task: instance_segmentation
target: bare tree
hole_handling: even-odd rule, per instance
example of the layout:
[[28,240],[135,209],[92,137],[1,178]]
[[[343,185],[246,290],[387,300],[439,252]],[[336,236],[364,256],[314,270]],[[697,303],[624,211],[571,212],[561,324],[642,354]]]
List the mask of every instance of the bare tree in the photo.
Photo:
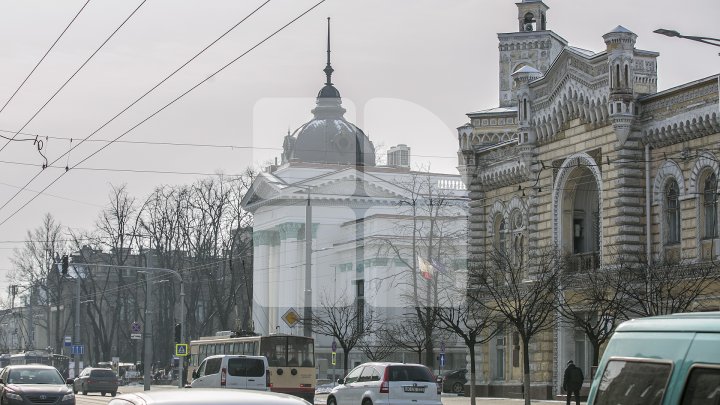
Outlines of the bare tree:
[[472,301],[465,298],[464,291],[454,291],[450,289],[445,289],[442,295],[441,304],[437,309],[437,316],[439,320],[439,328],[462,339],[469,352],[470,360],[470,405],[476,405],[476,346],[490,341],[502,328],[502,323],[497,312],[482,306],[473,305]]
[[358,349],[371,361],[382,361],[386,359],[396,352],[397,348],[388,337],[389,332],[378,322],[379,326],[375,328],[375,330],[368,332],[357,344]]
[[348,360],[350,352],[354,349],[368,332],[374,330],[377,321],[372,311],[365,311],[363,307],[347,297],[345,291],[337,298],[333,299],[327,294],[321,295],[320,306],[313,311],[312,318],[313,330],[317,333],[332,337],[343,350],[343,364],[344,376],[348,371]]
[[643,317],[693,311],[698,307],[702,307],[701,298],[718,292],[718,281],[720,281],[720,268],[717,263],[711,262],[692,263],[687,261],[674,262],[666,260],[649,264],[644,256],[639,255],[634,257],[623,257],[616,265],[620,280],[618,287],[624,299],[623,311],[627,317]]
[[572,326],[581,328],[588,338],[593,348],[592,366],[598,366],[600,348],[611,336],[614,332],[615,328],[624,317],[623,312],[623,296],[622,292],[624,281],[617,269],[608,266],[603,268],[596,267],[561,277],[561,286],[558,290],[558,310]]
[[554,324],[552,315],[556,309],[556,291],[558,287],[558,277],[565,262],[555,249],[537,249],[529,253],[527,262],[523,260],[515,260],[503,250],[495,249],[489,256],[487,261],[476,263],[471,270],[477,287],[469,291],[468,295],[476,306],[501,313],[508,324],[512,325],[519,335],[523,346],[523,381],[525,404],[530,405],[530,344],[533,338],[540,333],[550,329]]
[[[379,255],[392,255],[405,269],[400,276],[386,281],[399,284],[405,292],[401,294],[407,305],[413,308],[416,319],[411,328],[409,324],[396,326],[400,328],[410,328],[414,332],[422,331],[424,336],[421,340],[417,335],[412,345],[414,352],[425,352],[425,358],[418,361],[432,368],[435,360],[433,350],[434,345],[433,338],[438,322],[435,309],[438,305],[438,276],[432,276],[428,279],[420,275],[421,259],[442,267],[459,256],[464,257],[460,247],[464,245],[466,239],[464,214],[464,198],[455,197],[452,192],[438,188],[436,179],[429,173],[415,173],[405,181],[393,183],[402,190],[404,197],[397,202],[405,208],[404,216],[394,221],[392,234],[374,236]],[[421,341],[424,346],[422,351],[413,345]]]
[[[55,348],[58,349],[62,347],[63,343],[64,330],[67,326],[67,320],[62,319],[60,309],[63,302],[63,294],[66,287],[61,273],[57,265],[61,255],[66,254],[67,243],[63,238],[63,226],[48,212],[42,219],[42,224],[36,228],[27,232],[26,240],[22,249],[14,251],[14,255],[11,259],[15,269],[8,276],[8,281],[12,284],[23,286],[31,295],[31,303],[45,306],[47,313],[45,318],[49,324],[39,325],[48,331],[52,329],[54,333],[50,338]],[[49,322],[54,324],[51,329]]]

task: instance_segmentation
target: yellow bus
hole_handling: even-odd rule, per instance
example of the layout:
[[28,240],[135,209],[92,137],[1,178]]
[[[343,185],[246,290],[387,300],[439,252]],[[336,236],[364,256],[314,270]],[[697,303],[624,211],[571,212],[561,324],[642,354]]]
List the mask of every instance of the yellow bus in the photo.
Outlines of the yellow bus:
[[218,336],[203,337],[190,342],[190,357],[187,376],[191,376],[193,372],[204,359],[208,356],[220,354],[232,354],[261,355],[267,357],[270,370],[270,383],[272,391],[295,395],[304,398],[313,404],[316,382],[315,360],[314,353],[314,339],[309,337],[279,334],[273,334],[269,336],[247,336],[237,337],[220,331]]

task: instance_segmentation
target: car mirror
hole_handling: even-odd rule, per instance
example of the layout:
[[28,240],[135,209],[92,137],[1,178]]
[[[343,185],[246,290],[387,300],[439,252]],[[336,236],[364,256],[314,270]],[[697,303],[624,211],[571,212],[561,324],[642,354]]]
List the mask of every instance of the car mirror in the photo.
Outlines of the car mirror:
[[436,378],[436,382],[438,383],[442,383],[443,381],[443,377],[439,376]]
[[0,377],[0,384],[4,384],[2,377],[1,379]]
[[198,371],[196,370],[194,370],[192,374],[192,378],[195,379],[199,378],[198,377]]
[[338,379],[337,382],[338,385],[343,385],[345,382],[345,380],[341,378],[342,379]]
[[74,383],[74,379],[70,378],[69,377],[66,381],[67,386],[68,385],[72,385]]

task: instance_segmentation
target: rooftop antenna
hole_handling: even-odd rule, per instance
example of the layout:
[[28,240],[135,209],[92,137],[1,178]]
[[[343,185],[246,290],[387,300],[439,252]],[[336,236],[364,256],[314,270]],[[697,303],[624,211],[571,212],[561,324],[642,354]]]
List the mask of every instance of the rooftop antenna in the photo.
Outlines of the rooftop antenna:
[[327,49],[327,64],[324,70],[324,73],[325,71],[327,77],[326,81],[326,85],[332,85],[331,78],[331,76],[334,70],[331,66],[330,61],[330,51],[331,53],[330,46],[330,17],[327,18],[328,22],[328,26]]

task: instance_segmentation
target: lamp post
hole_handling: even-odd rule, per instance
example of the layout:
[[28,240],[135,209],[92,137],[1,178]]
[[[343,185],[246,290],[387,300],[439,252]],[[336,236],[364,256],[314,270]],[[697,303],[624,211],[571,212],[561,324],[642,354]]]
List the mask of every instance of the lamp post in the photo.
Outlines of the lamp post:
[[684,39],[686,39],[707,44],[720,47],[720,39],[716,38],[709,37],[695,36],[689,36],[683,35],[678,32],[674,30],[662,29],[663,28],[652,31],[655,33],[662,35]]

